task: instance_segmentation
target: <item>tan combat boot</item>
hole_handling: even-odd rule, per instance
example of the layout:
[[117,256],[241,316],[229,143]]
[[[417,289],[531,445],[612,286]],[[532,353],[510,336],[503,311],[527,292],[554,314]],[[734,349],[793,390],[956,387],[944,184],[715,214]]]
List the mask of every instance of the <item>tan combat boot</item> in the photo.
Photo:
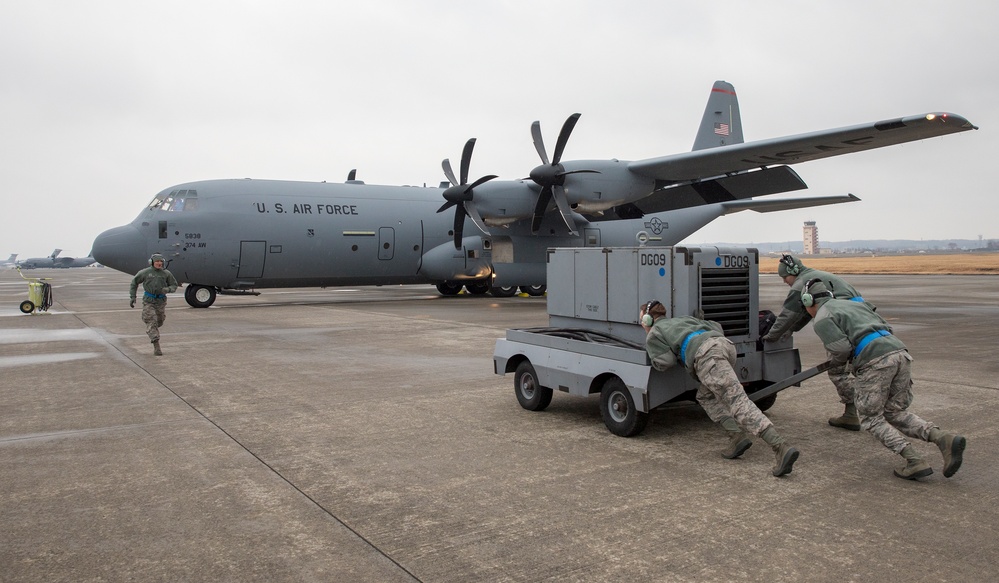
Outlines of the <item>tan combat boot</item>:
[[160,347],[158,339],[157,341],[153,341],[154,352],[152,353],[156,356],[162,356],[163,354]]
[[966,447],[967,440],[963,436],[951,433],[946,433],[935,427],[930,430],[929,435],[930,441],[936,444],[941,451],[944,461],[944,476],[949,478],[955,474],[961,466],[963,459],[963,452]]
[[900,478],[914,480],[931,475],[933,472],[928,463],[923,460],[911,445],[907,445],[900,454],[908,463],[903,468],[894,470],[894,475]]
[[846,403],[844,412],[841,416],[828,419],[829,425],[840,428],[852,431],[860,431],[861,428],[860,419],[854,403]]
[[747,434],[741,430],[736,421],[730,417],[725,417],[719,423],[730,437],[728,445],[722,452],[722,456],[727,459],[736,459],[752,446],[752,442]]
[[786,443],[783,437],[779,435],[771,424],[760,436],[772,448],[775,453],[775,464],[772,470],[772,476],[779,477],[791,473],[795,462],[799,456],[799,451],[795,448]]

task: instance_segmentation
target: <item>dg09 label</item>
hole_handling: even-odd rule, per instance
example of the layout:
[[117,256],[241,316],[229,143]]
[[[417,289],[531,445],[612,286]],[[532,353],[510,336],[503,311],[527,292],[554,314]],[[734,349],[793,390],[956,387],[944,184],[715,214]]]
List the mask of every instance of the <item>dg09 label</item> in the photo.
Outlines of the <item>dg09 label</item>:
[[746,256],[719,256],[716,260],[716,265],[723,267],[746,268],[750,267],[750,259]]
[[668,257],[666,253],[648,253],[640,255],[640,266],[668,266]]

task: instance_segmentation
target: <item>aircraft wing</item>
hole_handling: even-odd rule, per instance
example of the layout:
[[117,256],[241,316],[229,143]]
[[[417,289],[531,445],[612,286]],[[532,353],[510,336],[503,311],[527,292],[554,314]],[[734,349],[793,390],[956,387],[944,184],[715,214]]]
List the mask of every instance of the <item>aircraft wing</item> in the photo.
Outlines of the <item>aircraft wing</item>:
[[772,139],[716,147],[667,156],[629,162],[628,169],[638,174],[669,182],[681,182],[709,178],[779,164],[793,164],[960,132],[978,128],[961,116],[948,113],[930,113],[860,125]]
[[852,194],[839,195],[773,200],[740,200],[728,202],[722,204],[725,210],[724,214],[730,214],[744,210],[751,210],[762,213],[789,210],[834,204],[860,201],[860,198]]

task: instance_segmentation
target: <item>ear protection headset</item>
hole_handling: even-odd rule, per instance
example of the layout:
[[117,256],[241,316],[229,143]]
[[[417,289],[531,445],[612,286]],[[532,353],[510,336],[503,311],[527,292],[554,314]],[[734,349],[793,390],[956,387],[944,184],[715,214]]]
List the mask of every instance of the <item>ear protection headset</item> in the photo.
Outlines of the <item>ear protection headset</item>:
[[797,276],[800,272],[800,268],[798,264],[796,264],[792,256],[787,254],[783,254],[780,260],[786,267],[788,275]]
[[654,323],[654,319],[649,312],[654,307],[662,304],[657,300],[650,300],[645,306],[643,310],[641,310],[645,313],[641,317],[641,322],[643,326],[647,327],[651,327]]
[[801,297],[802,304],[806,307],[812,307],[817,299],[824,298],[834,298],[832,291],[823,291],[812,294],[808,291],[810,287],[817,282],[822,283],[821,278],[815,278],[806,282]]
[[155,253],[150,257],[148,261],[148,265],[151,266],[153,265],[154,261],[159,260],[164,262],[164,264],[166,263],[165,258],[161,255],[159,253]]

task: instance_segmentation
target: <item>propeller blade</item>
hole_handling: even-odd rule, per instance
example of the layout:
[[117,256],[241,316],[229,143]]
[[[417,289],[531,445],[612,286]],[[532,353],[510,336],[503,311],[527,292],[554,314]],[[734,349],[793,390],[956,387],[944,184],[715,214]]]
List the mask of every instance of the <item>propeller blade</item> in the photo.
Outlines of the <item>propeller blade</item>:
[[439,213],[444,211],[457,203],[454,202],[449,200],[444,203],[436,212]]
[[484,183],[490,180],[497,178],[497,175],[487,175],[477,180],[469,186],[466,190],[467,192]]
[[454,237],[454,242],[456,250],[461,249],[462,232],[465,215],[464,205],[457,205],[454,217],[454,223],[453,227]]
[[470,160],[476,139],[477,138],[471,138],[466,143],[463,150],[460,166],[460,184],[464,184],[467,183],[469,167],[470,167]]
[[571,216],[571,209],[566,197],[564,188],[560,186],[555,186],[553,189],[556,203],[562,217],[571,234],[577,235],[574,222]]
[[561,158],[564,149],[568,139],[581,114],[580,113],[576,113],[569,116],[561,129],[553,156],[552,163],[554,164],[558,164]]
[[465,210],[469,217],[481,232],[488,235],[489,233],[488,229],[473,203],[470,201],[464,204]]
[[531,127],[531,131],[535,148],[541,159],[546,166],[550,163],[546,153],[540,128],[540,121],[534,121]]
[[539,194],[532,221],[532,233],[537,233],[552,196],[552,188],[550,187],[544,187]]
[[455,178],[452,168],[450,164],[449,159],[444,159],[442,162],[442,166],[443,170],[451,185],[456,185],[460,184]]

